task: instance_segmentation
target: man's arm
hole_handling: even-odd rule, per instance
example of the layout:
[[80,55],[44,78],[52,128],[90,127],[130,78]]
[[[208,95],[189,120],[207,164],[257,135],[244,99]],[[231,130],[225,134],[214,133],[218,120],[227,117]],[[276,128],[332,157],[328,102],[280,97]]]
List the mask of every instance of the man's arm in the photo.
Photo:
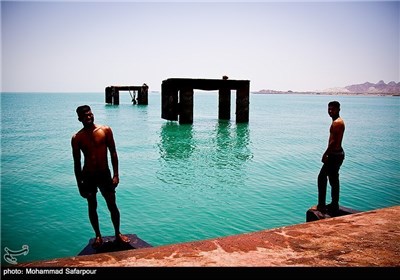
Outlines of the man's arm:
[[322,162],[325,162],[331,152],[337,150],[337,148],[341,146],[341,141],[344,131],[344,126],[343,122],[333,122],[330,129],[330,134],[327,148],[323,155],[322,160]]
[[78,144],[77,145],[76,135],[74,135],[71,140],[72,152],[74,164],[74,171],[76,179],[78,184],[81,182],[82,178],[81,158],[81,153]]
[[115,141],[113,135],[112,129],[109,127],[108,126],[106,132],[107,141],[107,145],[110,152],[111,162],[113,170],[113,183],[115,186],[116,188],[119,183],[119,164],[118,157],[116,149]]
[[81,158],[81,153],[76,137],[76,135],[74,135],[71,140],[72,152],[74,164],[74,172],[76,179],[77,185],[81,196],[85,198],[86,198],[85,193],[84,195],[81,191],[81,187],[83,183],[82,175]]

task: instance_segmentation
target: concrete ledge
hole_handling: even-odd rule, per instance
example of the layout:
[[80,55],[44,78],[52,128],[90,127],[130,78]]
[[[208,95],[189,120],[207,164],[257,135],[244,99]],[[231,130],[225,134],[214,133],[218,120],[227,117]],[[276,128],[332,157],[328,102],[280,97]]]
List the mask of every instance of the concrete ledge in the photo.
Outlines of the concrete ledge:
[[338,211],[333,212],[328,210],[325,214],[317,210],[317,206],[313,206],[313,207],[309,209],[306,213],[306,222],[316,221],[322,219],[330,218],[347,215],[351,214],[360,213],[361,211],[341,206],[340,205]]
[[143,248],[152,247],[151,245],[137,237],[137,235],[133,234],[125,234],[129,239],[130,237],[130,242],[126,244],[122,244],[115,241],[115,236],[103,236],[103,244],[99,248],[95,249],[92,246],[96,238],[91,238],[88,243],[86,247],[77,255],[79,256],[96,254],[101,253],[121,251],[128,250]]
[[17,267],[400,267],[400,206],[386,208],[353,214],[268,230],[200,241],[131,250],[65,258],[18,264]]

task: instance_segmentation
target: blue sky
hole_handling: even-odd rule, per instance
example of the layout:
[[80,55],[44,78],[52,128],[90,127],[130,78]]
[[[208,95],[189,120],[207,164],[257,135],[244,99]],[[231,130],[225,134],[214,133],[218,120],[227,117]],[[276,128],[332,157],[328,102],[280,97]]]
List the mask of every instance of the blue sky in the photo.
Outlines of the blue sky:
[[203,78],[218,79],[225,75],[232,79],[250,80],[251,91],[266,89],[302,91],[332,88],[366,82],[391,81],[400,82],[400,1],[378,2],[349,2],[345,1],[327,2],[322,1],[306,2],[297,1],[287,2],[260,1],[256,2],[218,2],[206,1],[194,3],[183,1],[178,2],[94,1],[55,1],[43,2],[1,1],[2,35],[2,91],[73,92],[102,92],[108,85],[140,85],[146,82],[152,91],[159,91],[163,80],[170,78]]

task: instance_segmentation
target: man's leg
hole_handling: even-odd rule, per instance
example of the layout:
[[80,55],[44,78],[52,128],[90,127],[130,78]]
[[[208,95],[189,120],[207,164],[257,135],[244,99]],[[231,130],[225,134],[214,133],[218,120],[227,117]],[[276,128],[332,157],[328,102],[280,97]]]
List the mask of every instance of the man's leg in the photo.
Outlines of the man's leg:
[[100,230],[98,217],[97,210],[97,203],[96,194],[92,194],[87,198],[88,204],[88,211],[89,219],[96,236],[96,238],[92,246],[95,248],[99,247],[102,243],[101,233]]
[[331,202],[328,206],[329,210],[336,211],[339,209],[339,196],[340,190],[339,175],[337,172],[336,174],[332,174],[329,176],[329,180],[331,187]]
[[335,211],[339,210],[339,205],[340,185],[339,174],[339,170],[343,162],[343,157],[339,156],[336,156],[333,163],[332,164],[329,171],[329,181],[331,188],[331,202],[329,206],[330,210]]
[[327,167],[325,163],[322,167],[318,176],[318,201],[317,210],[324,212],[325,210],[326,204],[326,200],[327,180]]
[[110,212],[112,222],[114,227],[115,233],[115,237],[117,241],[120,241],[125,243],[129,243],[130,239],[120,233],[120,213],[118,208],[116,204],[116,197],[115,192],[108,192],[103,194],[107,204],[107,206]]

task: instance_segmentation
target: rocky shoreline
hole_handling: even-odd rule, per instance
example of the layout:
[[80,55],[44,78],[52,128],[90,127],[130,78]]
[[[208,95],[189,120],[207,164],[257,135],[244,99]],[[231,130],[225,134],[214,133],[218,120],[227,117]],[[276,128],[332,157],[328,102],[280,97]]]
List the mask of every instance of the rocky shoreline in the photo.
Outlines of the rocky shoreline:
[[361,84],[355,84],[344,87],[328,88],[330,89],[301,92],[289,90],[287,91],[281,91],[266,89],[261,90],[254,93],[263,94],[294,94],[292,93],[301,94],[329,95],[351,95],[374,96],[400,96],[400,82],[396,83],[397,82],[392,81],[387,84],[382,80],[375,84],[368,82]]
[[337,92],[302,92],[286,91],[288,92],[280,91],[268,92],[264,90],[256,92],[251,92],[254,94],[268,94],[272,95],[283,94],[298,94],[317,95],[333,95],[358,96],[400,96],[400,93],[357,93]]

